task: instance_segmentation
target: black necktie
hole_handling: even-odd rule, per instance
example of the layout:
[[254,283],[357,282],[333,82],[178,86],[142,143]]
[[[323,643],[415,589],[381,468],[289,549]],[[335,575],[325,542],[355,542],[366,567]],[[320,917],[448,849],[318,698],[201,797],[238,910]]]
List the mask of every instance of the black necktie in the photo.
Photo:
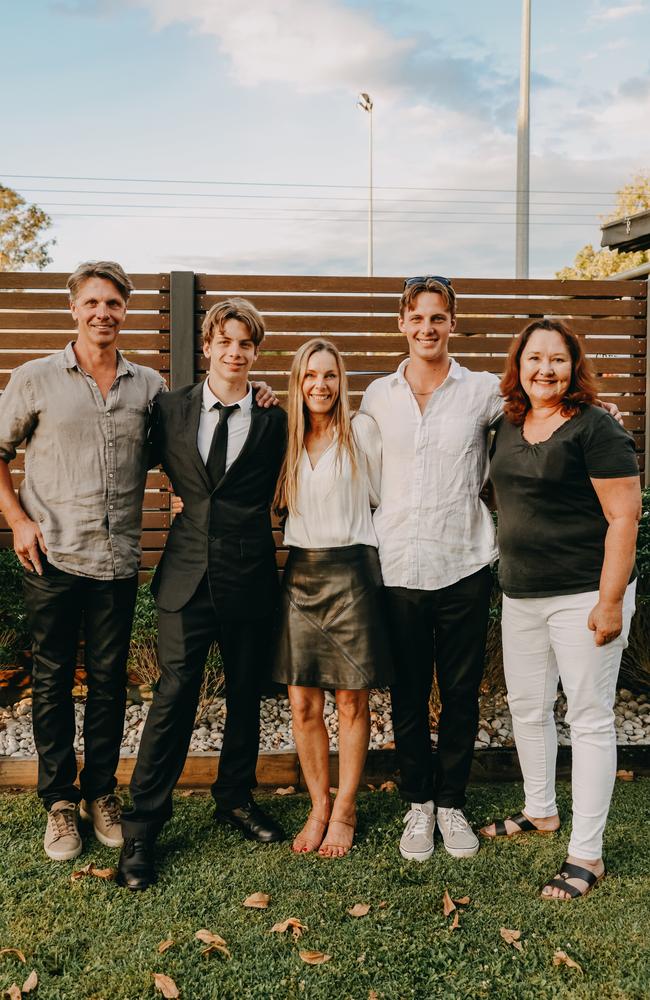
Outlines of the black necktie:
[[216,406],[219,411],[219,420],[214,432],[206,463],[206,468],[214,488],[224,476],[226,469],[226,461],[228,437],[228,429],[227,422],[232,413],[239,408],[239,403],[227,406],[217,402]]

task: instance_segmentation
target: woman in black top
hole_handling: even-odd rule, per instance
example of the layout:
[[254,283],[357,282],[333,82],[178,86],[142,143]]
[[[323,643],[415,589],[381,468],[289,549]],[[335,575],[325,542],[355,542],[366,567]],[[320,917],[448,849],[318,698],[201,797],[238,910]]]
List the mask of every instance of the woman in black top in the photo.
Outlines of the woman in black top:
[[605,411],[595,405],[595,385],[580,340],[562,322],[547,320],[530,323],[512,345],[502,385],[504,416],[496,431],[490,470],[499,512],[500,581],[503,591],[503,637],[504,665],[514,733],[524,780],[526,803],[522,812],[483,829],[486,837],[513,836],[526,831],[548,833],[560,827],[555,800],[555,767],[557,744],[553,710],[559,676],[567,699],[567,721],[571,727],[573,823],[567,858],[558,875],[545,884],[541,897],[565,900],[584,895],[603,876],[602,839],[616,771],[616,744],[613,709],[618,670],[634,608],[636,535],[641,506],[638,466],[632,439]]

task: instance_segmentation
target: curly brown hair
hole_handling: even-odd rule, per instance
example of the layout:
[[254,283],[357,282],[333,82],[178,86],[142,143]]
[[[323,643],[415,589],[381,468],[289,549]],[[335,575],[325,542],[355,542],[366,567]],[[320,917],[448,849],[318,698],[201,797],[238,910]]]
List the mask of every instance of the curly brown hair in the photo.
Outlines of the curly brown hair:
[[581,341],[578,336],[559,320],[542,319],[533,321],[526,326],[512,343],[509,352],[504,373],[501,380],[501,393],[504,399],[504,414],[511,423],[521,426],[530,407],[530,401],[521,384],[520,377],[520,359],[530,337],[537,329],[557,332],[563,339],[569,352],[572,364],[572,372],[569,387],[563,399],[561,412],[564,416],[571,417],[577,414],[581,408],[594,403],[597,397],[595,379]]

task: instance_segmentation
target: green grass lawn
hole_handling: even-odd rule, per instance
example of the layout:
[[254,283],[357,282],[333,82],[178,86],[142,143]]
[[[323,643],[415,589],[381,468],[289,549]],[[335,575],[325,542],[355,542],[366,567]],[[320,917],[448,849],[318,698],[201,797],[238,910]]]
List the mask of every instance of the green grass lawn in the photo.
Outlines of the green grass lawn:
[[[588,898],[571,903],[543,902],[537,892],[542,881],[556,872],[568,842],[568,824],[553,838],[530,836],[483,846],[476,858],[457,862],[440,847],[426,864],[404,863],[397,850],[403,807],[396,794],[378,792],[361,795],[358,844],[348,858],[338,861],[293,856],[286,844],[263,848],[213,825],[211,801],[206,796],[177,797],[175,815],[159,839],[159,884],[145,893],[132,894],[96,877],[71,882],[70,874],[92,860],[100,867],[115,865],[116,853],[99,846],[89,834],[83,855],[74,863],[54,864],[42,852],[43,814],[33,793],[0,795],[0,948],[17,947],[26,954],[25,966],[12,954],[0,955],[0,992],[14,982],[23,983],[32,968],[39,974],[36,1000],[131,1000],[160,997],[153,984],[152,972],[164,973],[176,981],[182,1000],[225,998],[304,998],[318,1000],[429,998],[493,998],[497,1000],[542,1000],[546,998],[650,998],[650,778],[629,783],[617,783],[606,839],[607,878]],[[476,824],[518,810],[522,803],[519,784],[472,786],[467,811]],[[293,833],[306,815],[307,798],[269,796],[265,806]],[[233,957],[201,956],[203,945],[193,936],[202,927],[224,937]],[[446,888],[454,898],[470,895],[456,931],[442,912],[442,897]],[[309,928],[300,940],[269,931],[272,925],[289,917],[297,917]],[[268,910],[245,909],[242,900],[259,890],[272,896]],[[301,962],[299,949],[317,950],[332,955],[328,963],[314,967]],[[552,966],[555,950],[566,951],[584,970]],[[500,938],[500,927],[521,930],[521,952]],[[345,913],[354,903],[370,903],[369,915],[356,920]],[[564,820],[569,814],[568,786],[561,785],[559,809]],[[162,955],[156,948],[167,937],[177,942]]]

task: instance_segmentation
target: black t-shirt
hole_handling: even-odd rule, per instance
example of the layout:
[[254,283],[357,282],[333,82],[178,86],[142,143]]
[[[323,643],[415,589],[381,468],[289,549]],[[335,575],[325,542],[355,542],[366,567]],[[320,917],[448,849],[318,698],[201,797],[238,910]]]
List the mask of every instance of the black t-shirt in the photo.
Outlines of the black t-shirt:
[[513,598],[538,597],[598,591],[604,556],[604,542],[608,524],[590,478],[600,479],[637,476],[639,471],[632,437],[599,406],[587,406],[563,424],[545,442],[530,444],[523,438],[522,429],[503,417],[498,423],[491,453],[490,477],[494,485],[498,509],[499,579],[504,593]]

